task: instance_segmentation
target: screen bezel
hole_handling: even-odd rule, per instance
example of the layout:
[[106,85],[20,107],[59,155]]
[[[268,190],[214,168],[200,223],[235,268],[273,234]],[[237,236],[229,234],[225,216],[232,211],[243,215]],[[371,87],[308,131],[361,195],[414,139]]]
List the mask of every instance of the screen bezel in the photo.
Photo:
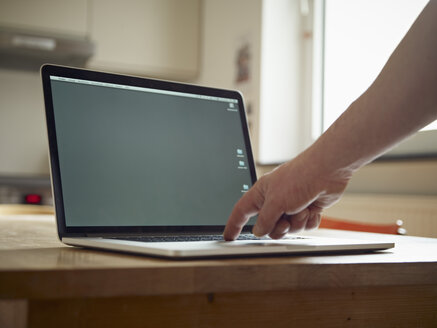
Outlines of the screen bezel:
[[[49,146],[52,189],[59,237],[65,237],[95,235],[114,235],[175,233],[221,233],[226,225],[166,226],[66,226],[62,187],[62,181],[60,171],[58,147],[56,133],[50,76],[55,76],[118,84],[162,90],[189,93],[200,95],[237,99],[246,149],[248,163],[252,184],[256,183],[256,174],[244,106],[243,98],[240,92],[236,91],[213,88],[168,81],[94,71],[69,67],[45,64],[41,68],[41,73],[44,97],[47,129]],[[253,225],[247,225],[243,228],[243,232],[251,231]]]

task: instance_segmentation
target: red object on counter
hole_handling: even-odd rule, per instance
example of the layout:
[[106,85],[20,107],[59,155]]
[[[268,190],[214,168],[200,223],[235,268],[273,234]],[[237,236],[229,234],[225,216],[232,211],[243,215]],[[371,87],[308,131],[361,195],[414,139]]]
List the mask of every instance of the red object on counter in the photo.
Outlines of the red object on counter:
[[25,197],[25,202],[28,204],[40,204],[42,200],[42,199],[41,195],[35,194],[27,194]]

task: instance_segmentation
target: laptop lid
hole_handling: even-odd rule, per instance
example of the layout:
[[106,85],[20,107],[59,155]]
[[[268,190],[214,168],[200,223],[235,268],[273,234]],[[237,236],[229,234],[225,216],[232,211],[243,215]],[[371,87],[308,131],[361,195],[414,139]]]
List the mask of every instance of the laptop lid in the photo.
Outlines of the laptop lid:
[[[159,80],[113,74],[60,66],[44,65],[41,69],[45,103],[50,155],[51,174],[59,238],[69,237],[112,234],[198,233],[222,233],[228,217],[235,203],[256,181],[256,176],[242,96],[239,92]],[[253,219],[243,230],[251,231]]]

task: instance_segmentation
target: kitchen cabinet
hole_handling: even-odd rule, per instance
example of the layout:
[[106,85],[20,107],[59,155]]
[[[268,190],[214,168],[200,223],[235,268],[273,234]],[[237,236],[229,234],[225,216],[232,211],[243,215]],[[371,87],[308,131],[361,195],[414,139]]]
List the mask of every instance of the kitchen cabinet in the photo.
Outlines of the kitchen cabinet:
[[96,44],[96,54],[90,61],[88,67],[95,69],[107,70],[131,74],[158,77],[179,80],[191,80],[197,76],[199,64],[200,0],[128,0],[124,1],[114,0],[90,0],[90,20],[89,33],[90,37]]
[[82,37],[87,35],[88,7],[88,0],[82,0],[0,0],[0,27],[52,33]]
[[202,0],[53,0],[0,0],[0,28],[12,29],[51,35],[62,35],[89,39],[95,43],[96,53],[86,66],[94,69],[146,76],[188,81],[192,80],[198,75],[199,61],[200,10]]

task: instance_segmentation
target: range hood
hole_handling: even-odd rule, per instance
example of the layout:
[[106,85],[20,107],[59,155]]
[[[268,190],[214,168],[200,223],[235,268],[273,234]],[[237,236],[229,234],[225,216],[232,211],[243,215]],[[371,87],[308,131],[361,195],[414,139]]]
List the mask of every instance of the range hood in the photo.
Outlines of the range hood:
[[27,70],[38,70],[42,64],[47,63],[75,66],[83,67],[89,58],[94,54],[95,46],[88,38],[84,37],[83,38],[77,37],[56,35],[47,33],[0,28],[0,68]]

